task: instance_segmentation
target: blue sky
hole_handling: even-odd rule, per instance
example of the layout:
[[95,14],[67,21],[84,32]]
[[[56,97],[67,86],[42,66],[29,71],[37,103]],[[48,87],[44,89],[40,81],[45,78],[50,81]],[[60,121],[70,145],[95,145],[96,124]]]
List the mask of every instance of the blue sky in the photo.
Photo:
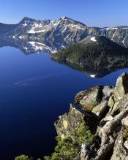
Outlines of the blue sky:
[[9,23],[16,23],[20,21],[25,16],[34,18],[39,19],[54,19],[63,16],[67,16],[74,19],[81,21],[90,26],[107,26],[124,25],[128,25],[128,0],[0,0],[0,22]]

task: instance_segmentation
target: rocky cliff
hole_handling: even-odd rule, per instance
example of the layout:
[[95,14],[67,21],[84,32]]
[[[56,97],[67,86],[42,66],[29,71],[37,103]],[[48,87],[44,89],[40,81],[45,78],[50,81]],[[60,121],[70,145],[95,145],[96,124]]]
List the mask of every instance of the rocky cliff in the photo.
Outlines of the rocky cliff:
[[92,88],[88,90],[82,91],[77,94],[73,103],[70,107],[69,112],[59,117],[58,121],[55,124],[56,129],[57,133],[57,145],[53,154],[49,157],[45,157],[45,159],[56,160],[128,160],[128,74],[123,73],[118,79],[115,86],[97,86]]

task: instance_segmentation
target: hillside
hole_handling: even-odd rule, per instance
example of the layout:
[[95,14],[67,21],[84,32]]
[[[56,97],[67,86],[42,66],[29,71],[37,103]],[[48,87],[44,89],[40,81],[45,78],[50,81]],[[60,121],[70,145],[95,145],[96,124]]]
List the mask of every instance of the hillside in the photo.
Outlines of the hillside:
[[62,63],[64,63],[76,68],[80,69],[84,71],[89,72],[97,76],[103,73],[107,73],[111,71],[111,72],[115,70],[116,69],[126,67],[128,66],[128,59],[127,61],[128,53],[128,49],[125,48],[106,38],[102,36],[97,36],[93,37],[89,36],[78,43],[77,44],[73,44],[69,47],[65,49],[60,50],[58,53],[53,54],[53,59],[58,61]]

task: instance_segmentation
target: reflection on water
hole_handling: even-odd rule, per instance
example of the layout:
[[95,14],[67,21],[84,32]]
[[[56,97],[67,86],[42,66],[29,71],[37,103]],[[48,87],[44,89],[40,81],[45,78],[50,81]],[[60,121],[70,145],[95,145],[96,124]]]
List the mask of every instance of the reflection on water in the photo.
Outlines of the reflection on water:
[[[65,64],[72,68],[73,68],[80,71],[85,72],[93,78],[99,77],[103,77],[108,74],[115,71],[128,67],[128,54],[118,55],[112,54],[113,55],[109,54],[105,56],[107,57],[103,57],[101,54],[99,57],[89,57],[85,58],[84,62],[83,62],[85,67],[83,69],[80,64],[66,63]],[[3,47],[8,46],[20,49],[25,55],[36,54],[44,53],[47,52],[50,56],[51,54],[50,49],[45,47],[44,49],[44,45],[38,42],[16,40],[16,41],[10,41],[5,40],[7,41],[0,41],[0,47]]]
[[[22,153],[31,155],[35,157],[41,157],[44,155],[48,154],[53,151],[55,140],[54,142],[55,131],[53,123],[59,115],[67,111],[69,107],[69,103],[71,103],[76,93],[81,90],[89,88],[96,85],[114,85],[117,77],[124,71],[128,72],[128,69],[119,70],[105,76],[101,78],[92,78],[87,74],[73,69],[65,65],[57,63],[50,59],[49,55],[45,54],[30,54],[27,56],[17,49],[9,47],[0,48],[0,129],[1,127],[0,136],[0,159],[14,159],[13,157]],[[18,46],[19,45],[1,44],[1,46],[11,46],[22,49],[22,45]]]

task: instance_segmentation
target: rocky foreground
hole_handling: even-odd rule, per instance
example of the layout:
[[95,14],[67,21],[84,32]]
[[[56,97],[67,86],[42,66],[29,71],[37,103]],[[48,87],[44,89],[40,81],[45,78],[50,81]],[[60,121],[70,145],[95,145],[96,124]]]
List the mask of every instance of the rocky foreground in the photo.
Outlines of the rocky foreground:
[[115,87],[105,86],[99,86],[92,88],[89,90],[81,91],[76,95],[75,100],[73,104],[71,104],[69,112],[59,117],[58,121],[55,124],[56,129],[57,133],[57,145],[53,154],[49,157],[45,157],[45,159],[56,160],[128,160],[128,74],[123,73],[117,80]]
[[[45,156],[44,159],[47,160],[128,160],[128,74],[124,73],[117,79],[115,87],[107,86],[97,86],[88,90],[82,91],[78,93],[75,97],[74,103],[70,105],[69,112],[59,117],[59,118],[55,124],[56,129],[57,133],[57,138],[56,136],[57,144],[54,153],[50,156]],[[15,158],[15,160],[35,160],[24,155]]]

